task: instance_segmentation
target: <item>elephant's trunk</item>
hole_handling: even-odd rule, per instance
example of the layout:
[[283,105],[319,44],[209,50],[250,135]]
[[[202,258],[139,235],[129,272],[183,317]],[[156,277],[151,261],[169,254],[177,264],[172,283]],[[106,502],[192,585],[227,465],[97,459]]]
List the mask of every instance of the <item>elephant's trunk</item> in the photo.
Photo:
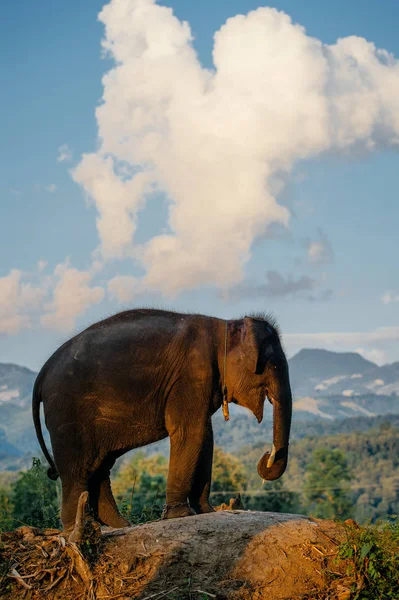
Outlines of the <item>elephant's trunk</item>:
[[284,472],[287,466],[289,437],[290,432],[292,409],[292,398],[290,389],[288,385],[288,390],[279,398],[271,398],[273,406],[273,444],[271,452],[266,452],[259,461],[257,469],[260,476],[265,480],[274,480],[279,478]]

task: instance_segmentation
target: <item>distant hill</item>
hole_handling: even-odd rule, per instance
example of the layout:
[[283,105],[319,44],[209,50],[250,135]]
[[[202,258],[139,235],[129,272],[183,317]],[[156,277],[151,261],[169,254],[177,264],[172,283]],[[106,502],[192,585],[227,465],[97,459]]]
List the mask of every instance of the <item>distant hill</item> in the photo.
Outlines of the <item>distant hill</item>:
[[36,377],[36,373],[25,367],[10,363],[0,363],[0,406],[7,404],[24,407],[30,405],[33,386]]
[[289,363],[291,383],[294,396],[294,409],[308,419],[316,417],[327,419],[344,418],[358,415],[373,416],[399,412],[399,362],[385,365],[381,367],[365,359],[356,353],[340,353],[316,349],[304,349],[290,359]]
[[22,456],[23,452],[8,442],[5,431],[0,428],[0,465],[2,461],[6,460],[10,457],[14,458],[18,458]]
[[290,374],[294,383],[299,385],[304,376],[308,380],[323,380],[343,375],[348,376],[355,374],[362,374],[377,367],[377,365],[365,359],[360,355],[356,353],[341,353],[318,349],[303,349],[289,360]]
[[[356,353],[340,353],[317,349],[304,349],[289,360],[290,375],[294,399],[294,432],[297,422],[303,430],[308,430],[312,423],[324,422],[332,424],[335,420],[364,417],[371,419],[382,415],[399,414],[399,362],[379,367]],[[20,465],[21,457],[38,453],[38,445],[31,417],[31,395],[36,373],[27,368],[12,364],[0,363],[0,470]],[[261,439],[265,432],[269,432],[272,413],[270,405],[266,402],[264,423],[261,427],[251,418],[251,414],[243,408],[231,406],[232,420],[226,425],[218,413],[214,418],[215,437],[218,441],[226,445],[226,449],[251,443],[251,439]],[[46,440],[48,437],[44,427]]]
[[23,456],[38,452],[38,446],[33,425],[31,411],[31,397],[36,373],[29,369],[15,364],[0,363],[0,470],[19,468]]

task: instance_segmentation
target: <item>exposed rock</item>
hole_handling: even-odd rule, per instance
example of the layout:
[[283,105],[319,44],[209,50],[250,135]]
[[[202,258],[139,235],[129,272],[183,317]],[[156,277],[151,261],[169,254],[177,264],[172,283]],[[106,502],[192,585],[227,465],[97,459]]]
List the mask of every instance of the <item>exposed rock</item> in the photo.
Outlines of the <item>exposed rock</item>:
[[[325,521],[318,521],[298,515],[228,510],[185,518],[159,521],[119,530],[103,529],[100,551],[95,562],[91,564],[90,587],[78,569],[82,597],[94,599],[117,598],[151,599],[168,598],[176,600],[213,598],[231,600],[276,600],[321,597],[316,595],[325,585],[323,570],[335,553],[342,531],[339,525]],[[32,599],[59,598],[68,599],[77,596],[76,577],[71,588],[65,574],[58,586],[52,586],[50,596],[43,588],[49,589],[49,581],[45,586],[29,577],[26,561],[19,564],[17,551],[13,565],[20,577],[31,586],[29,593]],[[27,590],[14,575],[14,584],[10,594],[1,598],[14,599],[25,597]],[[66,564],[60,563],[59,568],[65,570]],[[57,578],[57,573],[53,574],[53,583]],[[66,549],[72,545],[67,542]]]

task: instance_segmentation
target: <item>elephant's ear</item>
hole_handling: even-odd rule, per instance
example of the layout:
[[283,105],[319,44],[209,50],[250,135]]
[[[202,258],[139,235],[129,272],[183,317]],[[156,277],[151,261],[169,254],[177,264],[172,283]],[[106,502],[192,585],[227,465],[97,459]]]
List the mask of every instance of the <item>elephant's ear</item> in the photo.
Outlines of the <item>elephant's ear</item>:
[[266,363],[272,352],[272,342],[273,330],[266,321],[249,317],[244,317],[241,333],[241,349],[243,353],[244,362],[251,371],[256,374],[263,373]]

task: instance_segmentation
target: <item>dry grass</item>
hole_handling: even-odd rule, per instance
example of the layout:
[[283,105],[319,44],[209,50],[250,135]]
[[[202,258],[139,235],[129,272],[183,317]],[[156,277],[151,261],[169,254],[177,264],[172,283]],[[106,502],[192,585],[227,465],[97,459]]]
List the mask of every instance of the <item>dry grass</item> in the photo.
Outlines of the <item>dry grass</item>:
[[85,546],[69,542],[58,530],[40,530],[24,526],[11,533],[2,533],[0,540],[0,595],[2,599],[14,599],[18,597],[29,599],[50,598],[55,599],[79,598],[83,600],[88,600],[94,598],[94,583],[89,564],[88,557],[84,556]]

